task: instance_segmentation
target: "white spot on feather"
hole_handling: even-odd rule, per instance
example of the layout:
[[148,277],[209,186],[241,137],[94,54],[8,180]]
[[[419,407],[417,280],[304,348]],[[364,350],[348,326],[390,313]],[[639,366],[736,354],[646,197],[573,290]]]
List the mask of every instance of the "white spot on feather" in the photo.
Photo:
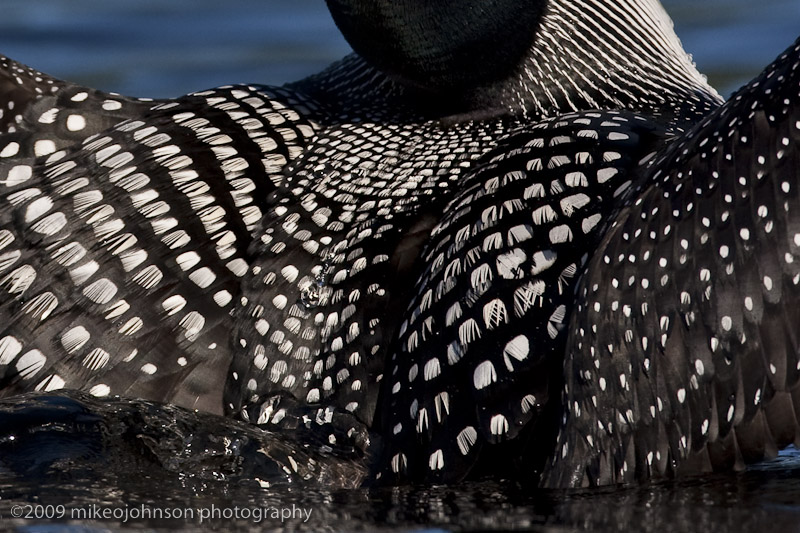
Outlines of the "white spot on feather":
[[477,432],[474,427],[468,426],[459,433],[456,438],[456,441],[460,451],[465,456],[469,453],[470,449],[475,443],[477,439]]
[[476,389],[480,390],[497,381],[497,376],[495,368],[491,361],[487,360],[479,364],[474,371],[474,385]]
[[47,358],[41,351],[35,349],[26,353],[20,357],[15,366],[16,369],[22,379],[30,379],[43,368],[46,362]]
[[530,346],[528,338],[524,335],[519,335],[507,343],[503,351],[504,360],[509,372],[514,370],[511,358],[515,359],[517,361],[523,361],[528,357]]
[[14,336],[4,336],[0,341],[0,365],[7,365],[12,362],[15,357],[22,351],[22,345]]

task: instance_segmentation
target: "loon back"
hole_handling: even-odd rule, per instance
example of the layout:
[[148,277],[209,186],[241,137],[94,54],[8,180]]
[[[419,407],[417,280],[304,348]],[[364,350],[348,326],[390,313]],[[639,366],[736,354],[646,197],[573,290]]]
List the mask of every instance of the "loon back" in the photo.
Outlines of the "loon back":
[[[421,3],[405,2],[378,13],[355,2],[329,2],[336,19],[361,56],[350,56],[321,73],[281,89],[252,86],[225,87],[158,102],[139,101],[54,81],[7,61],[2,72],[4,94],[13,94],[16,117],[0,140],[1,199],[8,205],[0,218],[0,382],[3,394],[74,387],[99,396],[121,394],[239,415],[252,422],[290,429],[310,418],[333,432],[325,438],[333,446],[351,439],[366,447],[365,427],[391,440],[380,473],[385,479],[461,479],[477,462],[480,443],[513,439],[552,396],[549,382],[572,301],[568,297],[622,185],[638,178],[637,159],[656,149],[666,133],[678,133],[718,106],[720,99],[691,65],[656,1],[520,2],[535,32],[515,31],[512,64],[497,65],[488,78],[454,74],[474,35],[460,36],[444,56],[429,55],[445,40],[412,17],[426,17]],[[370,50],[376,38],[395,32],[424,46],[379,60]],[[537,342],[523,321],[504,325],[510,309],[533,321],[546,346],[536,357],[525,350]],[[509,14],[491,11],[484,42],[495,42]],[[491,229],[503,217],[524,217],[527,208],[535,211],[520,228]],[[521,294],[501,303],[492,278]],[[501,184],[509,202],[493,214],[491,203]],[[443,288],[468,291],[469,300],[456,312],[456,295]],[[449,1],[445,17],[474,4]],[[480,216],[461,234],[461,216]],[[463,409],[473,392],[480,410]],[[442,279],[444,261],[460,265]],[[517,4],[494,3],[494,11]],[[410,17],[396,27],[399,12]]]
[[[18,76],[20,66],[7,61],[6,82],[31,95],[48,86],[47,95],[19,100],[13,132],[4,137],[2,172],[7,187],[6,237],[6,331],[3,358],[8,392],[63,385],[173,400],[182,380],[202,361],[219,357],[219,362],[199,372],[210,387],[219,387],[221,376],[215,373],[234,349],[243,351],[236,363],[259,376],[262,372],[253,352],[259,342],[246,347],[236,338],[231,348],[223,332],[230,326],[229,309],[237,306],[239,328],[258,334],[266,317],[242,318],[271,305],[272,337],[299,335],[286,325],[292,305],[278,310],[271,301],[282,294],[272,287],[261,302],[239,297],[238,276],[246,276],[245,284],[263,285],[265,274],[309,261],[309,268],[321,267],[353,239],[326,235],[337,228],[320,223],[326,209],[339,213],[372,203],[379,218],[403,218],[410,226],[419,222],[417,189],[426,201],[435,197],[481,154],[496,144],[496,138],[515,121],[514,113],[560,112],[559,101],[580,102],[585,95],[576,85],[560,84],[557,99],[548,80],[508,78],[508,87],[529,86],[536,106],[519,109],[520,102],[509,101],[503,117],[486,123],[460,122],[419,106],[421,94],[353,57],[285,91],[240,87],[195,94],[172,101],[149,103],[108,95],[33,75]],[[716,103],[716,95],[702,83],[651,4],[644,3],[638,25],[624,31],[643,44],[655,29],[662,33],[660,59],[691,74],[684,83],[651,71],[642,77],[662,87],[645,98],[614,89],[637,54],[614,52],[622,64],[614,71],[596,68],[613,76],[601,93],[615,96],[608,106],[672,110],[673,104],[695,97],[696,109],[680,118],[699,116]],[[304,233],[314,230],[320,250],[285,251],[260,275],[250,267],[252,253],[263,253],[272,227],[299,223],[280,203],[321,193],[319,213]],[[541,57],[558,36],[553,29],[574,24],[597,25],[596,18],[553,2],[543,16],[528,55]],[[409,202],[370,198],[387,179],[396,183],[396,194],[412,197]],[[315,368],[327,348],[317,347],[319,353],[295,358],[306,372]],[[244,379],[228,387],[237,404],[253,393]],[[620,20],[635,4],[596,3]],[[330,341],[336,340],[345,306],[336,301]],[[256,389],[295,391],[261,378]],[[467,147],[453,162],[442,155],[457,145]],[[561,69],[566,77],[581,78],[585,69]],[[296,295],[304,295],[306,281],[290,282]],[[394,329],[382,325],[383,351]],[[354,174],[366,184],[356,191],[349,182]],[[353,155],[353,142],[361,139],[367,148]],[[301,372],[302,391],[315,389]],[[168,387],[155,381],[162,375],[172,375]],[[358,324],[360,333],[375,329],[367,321]],[[113,387],[105,382],[128,367]],[[136,390],[138,382],[153,382],[147,390]]]
[[[348,424],[364,424],[400,443],[394,424],[383,419],[386,411],[378,396],[387,397],[396,382],[394,374],[414,372],[415,360],[397,356],[396,332],[401,325],[400,309],[407,307],[420,266],[414,263],[440,214],[477,171],[492,163],[489,151],[506,143],[506,134],[525,127],[518,119],[526,114],[562,114],[556,95],[574,103],[589,95],[566,84],[528,82],[532,89],[524,99],[498,99],[491,108],[475,109],[476,101],[466,101],[435,110],[436,95],[398,77],[377,78],[383,86],[374,89],[375,77],[359,92],[352,91],[352,83],[376,72],[356,59],[350,59],[325,74],[295,85],[329,105],[332,100],[348,109],[356,103],[371,114],[368,121],[356,122],[355,115],[322,131],[296,163],[290,164],[276,193],[251,250],[256,258],[244,283],[234,343],[238,351],[226,389],[226,407],[257,423],[284,424],[288,412],[297,411],[296,399],[308,406],[308,417],[327,419],[327,406],[355,416],[342,430],[345,435],[353,428]],[[665,122],[691,123],[716,105],[717,97],[696,76],[673,86],[667,76],[658,81],[664,93],[616,92],[606,85],[597,92],[609,97],[608,105],[658,113]],[[693,71],[679,51],[664,49],[662,57]],[[472,379],[442,371],[455,387],[471,386]],[[568,16],[555,7],[542,19],[552,26]],[[502,84],[509,90],[522,82],[514,71]],[[542,54],[541,44],[533,43],[530,54]],[[381,422],[373,422],[376,405],[381,408]],[[400,360],[387,367],[389,354]],[[527,102],[546,94],[534,107]],[[453,477],[463,476],[466,469],[456,469]],[[645,72],[641,79],[655,83]],[[336,154],[341,145],[348,154]],[[593,100],[580,107],[599,105]],[[385,96],[377,90],[392,90]]]

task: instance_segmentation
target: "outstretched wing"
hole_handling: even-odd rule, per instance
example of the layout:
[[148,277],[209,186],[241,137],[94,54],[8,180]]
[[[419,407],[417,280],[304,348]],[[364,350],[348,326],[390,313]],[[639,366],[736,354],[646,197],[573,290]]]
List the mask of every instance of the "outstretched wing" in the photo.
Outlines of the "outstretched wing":
[[571,322],[565,365],[564,423],[545,483],[554,486],[604,484],[656,477],[678,471],[690,472],[733,467],[771,455],[797,438],[800,410],[798,335],[800,291],[800,40],[757,78],[656,161],[649,186],[631,199],[591,260],[578,296],[580,302]]
[[[603,227],[604,217],[634,178],[633,171],[663,132],[637,115],[612,112],[593,112],[563,116],[509,136],[463,180],[462,188],[446,209],[423,252],[424,268],[405,314],[383,382],[381,412],[386,451],[378,475],[384,481],[408,480],[451,481],[463,478],[476,463],[485,445],[511,441],[523,444],[522,432],[536,433],[536,438],[550,444],[554,438],[546,422],[539,427],[534,423],[551,396],[549,385],[557,372],[565,340],[565,325],[572,307],[574,286]],[[508,458],[495,446],[492,454],[500,465]]]
[[[135,119],[124,121],[71,147],[51,153],[22,154],[23,144],[13,137],[25,131],[0,137],[0,201],[5,205],[0,216],[0,384],[3,396],[33,389],[49,390],[64,387],[88,390],[97,395],[125,394],[220,412],[223,383],[230,357],[228,339],[232,326],[230,314],[241,276],[249,269],[246,250],[262,210],[262,203],[285,165],[299,153],[315,127],[308,117],[313,113],[291,91],[243,86],[217,89],[153,105]],[[62,116],[63,108],[44,109],[37,121],[61,120],[68,131],[81,120]],[[38,101],[28,111],[28,121],[35,120]]]

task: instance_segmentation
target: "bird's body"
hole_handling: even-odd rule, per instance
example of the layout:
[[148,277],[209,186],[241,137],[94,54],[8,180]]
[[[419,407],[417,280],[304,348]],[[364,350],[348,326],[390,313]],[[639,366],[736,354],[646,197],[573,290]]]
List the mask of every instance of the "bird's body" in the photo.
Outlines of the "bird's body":
[[661,476],[682,469],[690,472],[737,468],[770,456],[798,439],[797,395],[800,372],[796,335],[800,272],[795,262],[800,244],[796,192],[800,181],[800,105],[800,42],[796,42],[759,76],[680,140],[668,146],[653,160],[644,183],[620,204],[621,210],[590,263],[578,294],[582,301],[577,307],[565,357],[565,401],[570,415],[559,441],[562,460],[551,472],[551,484],[606,484]]
[[[0,247],[0,395],[78,388],[98,397],[126,396],[237,416],[270,429],[299,446],[318,441],[335,453],[365,453],[377,482],[460,480],[480,461],[494,463],[500,443],[513,443],[515,455],[537,448],[534,470],[541,468],[557,433],[573,426],[571,415],[557,421],[579,392],[569,389],[561,406],[562,360],[574,361],[582,349],[573,347],[588,300],[575,291],[587,265],[589,280],[603,271],[593,250],[607,246],[634,192],[647,189],[654,165],[670,165],[670,144],[720,105],[720,99],[689,62],[657,1],[515,3],[531,17],[532,33],[518,32],[508,51],[478,56],[495,67],[485,76],[459,75],[461,44],[443,48],[447,36],[427,33],[396,56],[369,49],[388,29],[413,31],[393,13],[359,12],[358,2],[330,2],[335,16],[358,53],[315,76],[281,88],[245,85],[224,87],[157,102],[129,99],[63,83],[4,59],[0,92],[6,96],[0,140]],[[565,462],[552,467],[547,478],[560,485],[617,479],[567,476]],[[361,34],[351,23],[361,16],[369,22]],[[510,29],[490,22],[488,37]],[[475,47],[474,35],[464,36],[467,53]]]

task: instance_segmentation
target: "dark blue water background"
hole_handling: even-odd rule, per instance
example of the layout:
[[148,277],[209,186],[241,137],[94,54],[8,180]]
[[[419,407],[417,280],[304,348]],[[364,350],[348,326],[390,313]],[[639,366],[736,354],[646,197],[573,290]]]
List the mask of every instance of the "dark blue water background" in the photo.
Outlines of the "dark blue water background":
[[[362,491],[254,490],[211,481],[201,486],[175,478],[165,479],[144,471],[132,476],[98,473],[94,477],[50,480],[32,485],[8,481],[0,471],[0,530],[15,528],[25,531],[63,531],[64,524],[32,519],[11,519],[11,505],[28,502],[73,507],[95,505],[133,508],[140,505],[168,507],[301,506],[313,510],[310,522],[242,519],[205,523],[224,530],[287,530],[332,531],[381,530],[428,531],[491,528],[513,528],[543,531],[800,531],[800,456],[792,450],[777,459],[742,474],[718,475],[631,488],[567,493],[534,491],[503,483],[461,485],[456,487]],[[166,97],[228,83],[248,82],[278,84],[311,74],[350,51],[330,19],[321,0],[4,0],[0,9],[0,52],[55,76],[103,89],[135,96]],[[725,96],[752,77],[800,34],[800,0],[664,0],[686,49]],[[70,523],[70,531],[100,531],[126,529],[196,529],[202,525],[196,520],[82,520]]]

